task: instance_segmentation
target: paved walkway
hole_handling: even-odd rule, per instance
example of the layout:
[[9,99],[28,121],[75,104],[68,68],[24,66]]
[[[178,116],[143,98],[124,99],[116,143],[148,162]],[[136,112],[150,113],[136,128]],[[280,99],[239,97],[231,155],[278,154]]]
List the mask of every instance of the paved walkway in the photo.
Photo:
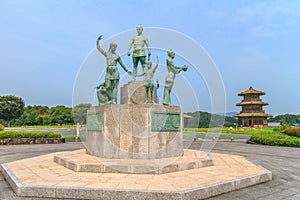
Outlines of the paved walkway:
[[[273,172],[273,181],[221,195],[210,199],[212,200],[253,199],[286,199],[293,200],[300,199],[300,148],[273,147],[258,145],[252,145],[241,143],[219,142],[212,152],[239,155],[243,156],[255,164],[260,165]],[[64,151],[84,148],[81,143],[74,143],[70,142],[65,144],[32,145],[6,146],[0,146],[0,163],[5,163],[17,160],[46,154],[59,151]],[[29,200],[36,200],[41,198],[21,198],[16,196],[4,179],[2,175],[0,175],[0,199],[11,200],[18,200],[22,199]],[[192,149],[200,149],[201,142],[193,142],[190,147]]]

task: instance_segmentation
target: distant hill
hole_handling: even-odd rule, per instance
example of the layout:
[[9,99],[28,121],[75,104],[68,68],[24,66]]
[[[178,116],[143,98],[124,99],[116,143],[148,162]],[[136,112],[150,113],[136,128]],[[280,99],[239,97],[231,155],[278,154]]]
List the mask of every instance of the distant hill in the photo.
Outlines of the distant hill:
[[207,112],[198,111],[194,112],[185,113],[193,117],[192,119],[188,119],[188,122],[186,127],[196,128],[197,127],[201,128],[216,127],[223,127],[223,126],[227,127],[234,126],[238,123],[237,119],[233,118],[233,117],[216,114],[212,114]]
[[226,116],[231,117],[235,116],[233,115],[240,113],[235,111],[234,111],[232,112],[228,112],[227,111]]
[[[218,127],[224,127],[222,126],[229,127],[234,127],[238,124],[238,120],[239,119],[231,117],[234,115],[239,113],[237,112],[229,112],[225,113],[226,117],[222,114],[213,114],[206,112],[200,111],[197,111],[193,112],[185,113],[193,117],[192,119],[188,119],[188,123],[186,127],[194,128],[199,127],[199,128]],[[292,114],[286,114],[282,115],[279,115],[275,117],[268,118],[268,122],[282,122],[288,124],[300,124],[300,115]]]
[[[227,112],[226,111],[225,116],[232,117],[236,114],[240,113],[239,112],[233,111],[231,112]],[[225,114],[221,113],[214,113],[217,115],[222,115],[222,116]]]

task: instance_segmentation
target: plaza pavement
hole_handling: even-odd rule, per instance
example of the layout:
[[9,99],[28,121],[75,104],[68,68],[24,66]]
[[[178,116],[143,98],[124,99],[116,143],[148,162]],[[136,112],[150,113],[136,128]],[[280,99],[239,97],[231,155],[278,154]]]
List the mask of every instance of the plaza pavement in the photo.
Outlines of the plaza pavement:
[[[225,142],[218,142],[212,152],[239,155],[243,156],[250,161],[257,165],[260,165],[273,172],[273,180],[269,182],[246,188],[221,195],[209,199],[216,200],[249,199],[274,200],[281,199],[296,200],[300,199],[300,148],[275,147],[259,145],[252,145],[243,143]],[[29,145],[0,146],[0,163],[5,163],[17,160],[46,154],[61,151],[67,151],[85,148],[82,143],[69,142],[64,144]],[[19,200],[23,199],[28,200],[37,200],[42,198],[31,198],[17,197],[4,179],[2,175],[0,175],[0,200]],[[197,142],[189,143],[185,142],[185,146],[191,149],[200,149],[201,143]]]

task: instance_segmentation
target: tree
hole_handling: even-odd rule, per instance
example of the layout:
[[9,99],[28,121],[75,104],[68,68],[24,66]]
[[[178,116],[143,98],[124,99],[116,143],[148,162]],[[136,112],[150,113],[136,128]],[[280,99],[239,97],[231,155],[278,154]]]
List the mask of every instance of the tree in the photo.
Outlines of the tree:
[[0,96],[0,119],[2,119],[6,121],[8,125],[9,126],[10,126],[10,122],[11,120],[19,118],[23,113],[25,104],[23,99],[12,95],[8,95],[10,96]]
[[24,120],[24,125],[36,125],[36,115],[35,111],[30,111],[32,112],[26,113],[26,116]]
[[53,107],[50,110],[50,115],[51,123],[54,124],[67,124],[74,123],[73,121],[72,110],[71,108],[61,105],[57,105],[59,106]]
[[292,124],[299,123],[300,121],[300,115],[290,114],[285,114],[283,115],[279,115],[275,117],[271,117],[268,121],[271,122],[279,122],[283,123]]
[[46,114],[42,115],[39,115],[35,117],[35,125],[49,125],[51,124],[51,120],[50,115]]
[[73,110],[72,113],[73,111],[73,116],[75,123],[86,124],[86,121],[87,111],[91,106],[91,104],[79,104],[75,106],[74,106]]

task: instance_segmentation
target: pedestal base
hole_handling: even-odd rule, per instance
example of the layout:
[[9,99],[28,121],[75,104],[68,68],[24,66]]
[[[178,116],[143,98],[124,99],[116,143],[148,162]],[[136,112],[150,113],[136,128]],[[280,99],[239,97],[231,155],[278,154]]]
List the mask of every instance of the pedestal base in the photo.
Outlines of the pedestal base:
[[[146,100],[146,93],[144,83],[143,81],[137,81],[133,82],[129,82],[122,87],[121,88],[121,104],[144,104]],[[153,91],[154,93],[154,100],[157,104],[159,102],[157,97],[156,88],[155,86]],[[148,94],[149,98],[148,101],[151,102],[152,102],[151,96],[150,93]]]
[[183,141],[182,114],[180,108],[177,106],[168,106],[145,104],[136,105],[130,104],[122,104],[120,105],[114,104],[93,107],[88,111],[86,145],[87,152],[97,157],[110,159],[114,158],[119,159],[152,159],[174,157],[182,156],[183,152]]

